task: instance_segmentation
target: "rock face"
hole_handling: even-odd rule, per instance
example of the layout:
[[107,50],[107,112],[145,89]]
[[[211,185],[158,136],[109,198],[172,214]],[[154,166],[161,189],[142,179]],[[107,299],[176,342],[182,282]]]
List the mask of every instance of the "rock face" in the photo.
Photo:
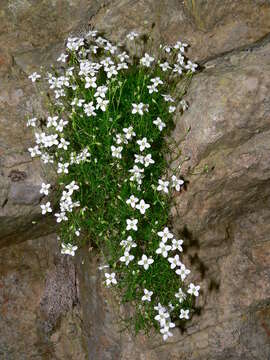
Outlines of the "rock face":
[[83,337],[80,331],[80,311],[78,304],[76,285],[75,267],[70,259],[59,255],[55,234],[40,238],[2,249],[0,253],[0,320],[1,324],[0,331],[0,358],[4,360],[9,359],[20,359],[24,360],[33,359],[85,359],[83,347]]
[[[103,7],[98,1],[11,1],[0,9],[1,29],[9,35],[0,37],[1,51],[0,113],[0,245],[6,245],[0,252],[0,359],[19,359],[172,360],[268,360],[270,356],[270,185],[270,103],[269,99],[270,81],[270,5],[268,1],[199,1],[153,0],[131,1],[123,0],[107,1]],[[150,338],[117,331],[119,315],[128,310],[117,307],[117,302],[103,286],[97,258],[89,248],[81,249],[74,261],[60,256],[55,235],[36,237],[49,233],[48,220],[39,222],[39,184],[51,175],[26,153],[26,149],[31,143],[32,133],[24,127],[24,113],[38,104],[32,87],[25,76],[39,65],[41,59],[46,63],[54,57],[64,38],[71,30],[80,27],[89,21],[113,39],[121,39],[130,30],[151,30],[155,41],[172,42],[180,38],[192,44],[190,58],[199,60],[204,69],[194,78],[186,96],[191,108],[181,117],[176,118],[176,126],[173,136],[182,150],[181,156],[170,165],[177,166],[183,162],[181,168],[188,187],[175,198],[172,214],[174,230],[186,243],[185,262],[193,269],[195,282],[201,284],[202,294],[197,304],[201,309],[200,315],[195,315],[183,333],[176,329],[173,338],[164,344],[159,335],[151,334]],[[28,240],[15,246],[15,241]]]
[[97,28],[107,32],[108,35],[118,40],[123,38],[129,31],[137,30],[141,33],[145,32],[150,33],[158,43],[174,43],[180,39],[190,44],[191,48],[189,53],[194,60],[206,61],[205,60],[240,47],[247,46],[263,38],[270,30],[270,6],[269,2],[262,0],[242,0],[238,1],[230,0],[225,1],[209,0],[185,0],[181,1],[175,0],[144,0],[140,1],[124,0],[115,0],[111,5],[100,10],[95,17],[92,18],[91,23]]

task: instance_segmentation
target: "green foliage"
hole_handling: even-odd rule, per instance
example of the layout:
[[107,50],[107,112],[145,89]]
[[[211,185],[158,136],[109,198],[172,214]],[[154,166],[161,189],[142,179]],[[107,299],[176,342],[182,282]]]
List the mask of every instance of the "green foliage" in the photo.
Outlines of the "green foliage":
[[[73,67],[72,74],[68,76],[66,68],[54,69],[54,74],[49,75],[49,79],[66,76],[70,85],[63,87],[65,93],[56,102],[50,94],[50,115],[68,119],[68,123],[58,134],[58,142],[62,138],[69,142],[67,149],[53,146],[46,150],[57,163],[68,164],[68,173],[60,173],[57,182],[57,196],[61,204],[66,186],[74,181],[80,188],[72,194],[72,202],[80,205],[65,213],[67,220],[60,223],[59,232],[62,243],[81,246],[88,243],[99,250],[105,262],[116,275],[117,282],[114,286],[118,289],[123,303],[132,303],[133,312],[130,323],[136,332],[143,330],[147,332],[153,326],[158,328],[156,319],[158,303],[170,310],[170,317],[172,321],[179,319],[180,309],[192,309],[193,304],[192,295],[187,292],[181,302],[175,295],[181,287],[183,291],[188,287],[171,267],[168,258],[156,253],[162,238],[157,234],[170,225],[169,211],[175,191],[171,186],[168,193],[158,190],[159,180],[166,181],[172,175],[165,157],[172,151],[169,145],[170,134],[174,128],[174,109],[169,109],[173,104],[165,100],[164,94],[175,95],[175,104],[179,104],[192,77],[192,70],[183,71],[180,77],[172,71],[166,72],[161,70],[160,63],[170,59],[172,67],[178,52],[172,48],[168,56],[161,48],[152,66],[144,66],[137,57],[130,58],[128,68],[120,70],[110,78],[102,66],[96,73],[96,86],[86,88],[86,76],[79,74],[81,63],[89,58],[88,49],[97,44],[95,40],[88,39],[79,50],[68,50],[67,68]],[[91,53],[91,61],[98,63],[109,55],[114,64],[120,64],[119,57],[100,46],[96,54]],[[130,236],[136,245],[128,250],[134,257],[127,266],[120,258],[124,256],[126,246],[119,244]],[[99,86],[107,86],[106,99],[108,103],[103,110],[98,108],[96,91]],[[151,206],[143,213],[126,202],[132,195]],[[131,180],[131,170],[134,165],[144,169],[142,181]],[[134,162],[136,154],[144,157],[150,153],[154,163],[147,166]],[[154,260],[147,270],[137,262],[145,255]],[[161,80],[157,92],[150,93],[148,88],[155,77]],[[138,219],[137,230],[127,230],[127,219]],[[133,104],[143,103],[143,115],[132,113]],[[88,116],[85,111],[84,104],[93,104],[96,115]],[[90,155],[80,162],[73,161],[86,148]],[[151,147],[141,150],[137,141],[146,138]],[[123,130],[131,127],[136,135],[127,140]],[[145,289],[151,290],[153,294],[150,301],[142,301]],[[119,157],[112,156],[112,146],[123,148]],[[159,117],[166,126],[161,130],[154,122]],[[169,257],[173,257],[180,252],[176,250],[169,250]],[[181,93],[176,94],[176,85],[183,84]],[[49,134],[55,134],[55,130],[49,127]],[[84,101],[81,107],[77,105],[80,99]],[[122,144],[117,144],[117,137],[122,139]],[[174,176],[180,177],[175,170]]]

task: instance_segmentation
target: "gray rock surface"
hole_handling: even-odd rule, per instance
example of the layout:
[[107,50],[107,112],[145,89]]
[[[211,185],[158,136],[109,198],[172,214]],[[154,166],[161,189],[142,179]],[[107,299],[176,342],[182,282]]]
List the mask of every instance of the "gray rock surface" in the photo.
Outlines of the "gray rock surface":
[[180,39],[190,44],[189,54],[193,60],[203,61],[240,47],[247,46],[261,39],[270,32],[270,5],[268,1],[262,0],[241,0],[237,1],[231,0],[180,0],[144,0],[140,1],[124,0],[114,0],[111,5],[103,7],[90,21],[95,27],[106,32],[108,36],[118,40],[123,38],[129,31],[136,30],[142,33],[151,33],[157,43],[174,43]]
[[[0,250],[0,358],[12,360],[23,359],[163,360],[269,360],[270,356],[270,201],[270,159],[270,104],[269,100],[270,80],[270,1],[248,0],[233,1],[119,0],[110,1],[62,0],[13,0],[0,5],[0,246],[8,246]],[[117,300],[102,284],[102,274],[97,269],[99,262],[93,251],[87,248],[80,250],[75,260],[60,256],[55,235],[38,237],[54,230],[48,218],[41,220],[39,186],[43,180],[53,177],[47,168],[42,168],[39,161],[31,159],[26,150],[32,143],[32,132],[25,128],[24,115],[36,107],[42,114],[42,108],[26,76],[41,64],[47,64],[58,55],[64,40],[70,31],[84,28],[88,22],[105,31],[111,39],[121,39],[130,30],[146,31],[155,23],[152,33],[155,41],[172,42],[181,39],[192,44],[188,54],[194,60],[199,60],[204,67],[203,71],[194,77],[186,97],[191,107],[182,117],[176,118],[176,126],[173,136],[181,149],[181,156],[170,165],[175,167],[184,160],[181,170],[188,187],[176,197],[172,212],[174,231],[186,241],[185,263],[193,269],[193,280],[203,287],[197,305],[202,311],[192,319],[183,333],[178,328],[174,332],[174,337],[164,344],[159,335],[152,334],[149,338],[142,335],[135,337],[127,332],[119,332],[119,317],[129,310],[118,306]]]
[[28,240],[20,244],[14,245],[0,250],[0,356],[1,360],[58,359],[72,359],[85,360],[86,356],[83,347],[83,336],[80,331],[81,318],[77,295],[75,268],[71,258],[60,256],[55,234],[33,240]]

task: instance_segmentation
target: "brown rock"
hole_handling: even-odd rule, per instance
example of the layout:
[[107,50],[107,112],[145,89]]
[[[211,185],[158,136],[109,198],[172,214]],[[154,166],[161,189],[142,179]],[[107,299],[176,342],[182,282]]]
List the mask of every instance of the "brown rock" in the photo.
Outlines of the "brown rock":
[[261,39],[270,32],[270,5],[268,1],[241,0],[236,2],[232,0],[226,1],[222,1],[210,0],[206,1],[198,0],[185,0],[181,1],[173,0],[138,1],[120,0],[115,0],[112,6],[104,7],[92,20],[93,25],[99,29],[105,30],[108,36],[118,40],[123,38],[129,31],[136,30],[142,33],[151,32],[157,43],[174,43],[179,40],[187,42],[191,45],[189,54],[195,61],[203,61],[210,58],[243,46],[247,46]]
[[4,360],[9,359],[15,360],[44,359],[74,359],[83,360],[87,359],[83,346],[83,338],[81,326],[81,316],[78,304],[74,264],[71,258],[60,255],[55,234],[37,239],[25,241],[24,243],[1,249],[0,254],[0,358]]
[[[138,1],[117,0],[104,2],[80,0],[8,1],[0,6],[0,72],[0,245],[14,245],[0,250],[0,359],[26,359],[165,360],[268,360],[270,356],[270,274],[269,270],[270,192],[269,184],[270,116],[269,90],[270,86],[270,48],[269,44],[270,4],[265,0],[215,1],[168,0]],[[191,108],[177,122],[174,136],[176,140],[184,138],[180,145],[183,154],[170,166],[176,166],[185,159],[181,169],[188,188],[176,197],[172,215],[175,233],[185,240],[186,250],[183,261],[193,270],[192,281],[201,284],[202,293],[197,302],[202,311],[192,319],[183,333],[178,329],[174,329],[174,337],[165,344],[157,333],[148,338],[140,334],[136,338],[128,332],[119,333],[119,315],[128,312],[128,308],[119,307],[117,301],[102,283],[102,273],[97,270],[98,259],[88,248],[80,250],[76,259],[76,272],[71,258],[60,257],[54,236],[45,237],[17,245],[13,242],[25,240],[50,231],[47,221],[40,222],[38,185],[50,176],[37,160],[33,161],[27,152],[33,138],[30,130],[25,128],[24,115],[37,108],[42,115],[42,107],[26,75],[54,58],[64,39],[72,29],[82,28],[91,19],[92,24],[105,31],[113,39],[122,39],[131,30],[148,31],[155,22],[152,32],[155,41],[174,42],[179,38],[191,44],[190,57],[205,64],[205,69],[195,77],[187,95]]]

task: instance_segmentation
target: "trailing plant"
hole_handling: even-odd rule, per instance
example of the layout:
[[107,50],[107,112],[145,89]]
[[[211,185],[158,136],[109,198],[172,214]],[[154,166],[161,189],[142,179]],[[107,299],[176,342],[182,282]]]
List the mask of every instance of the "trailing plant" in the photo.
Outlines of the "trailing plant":
[[[89,243],[99,249],[105,262],[100,268],[104,273],[104,285],[118,289],[123,303],[132,303],[133,312],[131,322],[136,332],[142,330],[147,331],[153,327],[159,329],[165,340],[172,335],[171,330],[175,325],[175,320],[184,321],[190,318],[194,304],[194,296],[198,296],[200,287],[186,281],[190,271],[182,262],[183,240],[175,238],[170,229],[169,211],[174,192],[182,189],[184,182],[176,168],[172,174],[165,156],[171,152],[169,144],[170,134],[175,125],[174,118],[175,112],[184,112],[188,106],[183,97],[186,87],[196,69],[197,65],[188,60],[184,54],[187,44],[179,42],[172,46],[161,46],[154,56],[147,53],[141,40],[147,41],[135,32],[128,33],[126,40],[129,47],[132,42],[137,53],[131,57],[122,45],[115,46],[95,31],[89,31],[84,38],[72,37],[68,38],[65,52],[57,59],[61,65],[42,76],[35,72],[28,77],[36,84],[43,78],[48,82],[48,119],[29,118],[26,125],[35,127],[36,145],[29,149],[32,157],[39,156],[44,163],[52,163],[58,175],[56,196],[59,202],[54,213],[57,223],[63,254],[74,255],[79,246]],[[53,212],[51,202],[46,200],[41,205],[42,215]],[[40,192],[46,196],[51,192],[51,184],[42,183]],[[177,93],[176,84],[183,83],[182,91]]]

